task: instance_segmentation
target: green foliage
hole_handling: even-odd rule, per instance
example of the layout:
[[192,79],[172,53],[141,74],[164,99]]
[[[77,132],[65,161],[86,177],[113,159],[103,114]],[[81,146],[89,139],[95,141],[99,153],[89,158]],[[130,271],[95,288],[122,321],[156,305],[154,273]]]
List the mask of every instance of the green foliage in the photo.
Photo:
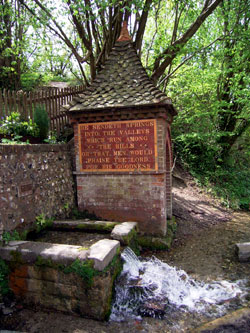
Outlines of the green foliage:
[[12,232],[4,232],[2,236],[2,241],[6,244],[7,244],[11,241],[16,241],[21,240],[21,237],[19,233],[15,230]]
[[49,144],[53,144],[60,143],[62,142],[58,142],[57,134],[55,131],[54,133],[50,133],[46,139],[44,139],[44,143],[45,142]]
[[196,39],[192,41],[191,50],[195,47],[201,47],[200,42],[208,45],[219,36],[222,37],[216,43],[196,54],[179,70],[177,75],[173,75],[169,81],[167,87],[168,94],[172,99],[179,113],[175,118],[172,128],[172,133],[175,153],[177,160],[181,161],[197,180],[200,185],[208,187],[210,192],[220,198],[222,203],[229,207],[248,209],[250,200],[249,188],[250,170],[250,143],[248,131],[250,124],[250,99],[248,86],[250,69],[249,64],[246,60],[249,56],[246,39],[250,32],[249,17],[249,12],[243,9],[250,1],[240,2],[232,1],[223,1],[223,5],[216,13],[216,20],[211,24],[204,24],[198,34]]
[[29,140],[26,140],[26,142],[23,142],[19,140],[23,137],[22,136],[14,135],[16,136],[12,137],[12,139],[10,139],[4,138],[0,141],[4,144],[12,145],[17,144],[21,144],[26,145],[24,144],[29,144]]
[[182,134],[178,136],[174,139],[175,150],[182,162],[187,165],[192,170],[196,171],[197,173],[201,173],[205,171],[213,171],[216,164],[216,160],[219,155],[219,148],[215,143],[215,141],[212,145],[208,137],[210,135],[204,135],[196,133],[187,134]]
[[68,78],[57,75],[53,75],[53,73],[51,73],[49,68],[48,67],[48,71],[44,72],[45,71],[40,71],[40,67],[42,66],[42,60],[44,66],[44,62],[49,60],[50,59],[45,59],[44,55],[41,60],[41,58],[39,58],[39,62],[35,62],[31,68],[26,70],[26,72],[21,74],[21,87],[23,91],[30,91],[34,90],[39,87],[48,85],[51,81],[60,82],[68,82]]
[[39,130],[39,136],[41,139],[45,139],[48,137],[49,127],[49,118],[44,105],[37,105],[35,106],[34,115],[34,122],[38,128]]
[[0,258],[0,295],[5,295],[9,293],[8,279],[9,269],[7,265],[4,260]]
[[68,274],[73,272],[82,277],[82,278],[85,282],[88,288],[92,286],[93,282],[93,279],[96,274],[96,272],[93,267],[93,262],[89,260],[87,261],[83,261],[83,262],[78,259],[76,259],[72,264],[64,269],[64,273]]
[[44,213],[40,214],[40,215],[36,217],[36,231],[37,233],[49,227],[53,224],[54,219],[53,217],[51,218],[47,218],[45,214]]
[[40,73],[31,71],[28,71],[28,72],[21,74],[21,87],[23,91],[31,91],[39,86],[43,82],[42,80],[42,76]]
[[8,244],[10,241],[14,241],[25,240],[27,239],[28,231],[25,230],[25,231],[19,233],[17,230],[15,230],[11,232],[3,232],[2,238],[2,242],[3,240],[4,244]]
[[16,112],[12,112],[10,116],[8,116],[0,122],[0,134],[9,135],[13,136],[13,139],[17,141],[23,136],[25,136],[29,135],[34,137],[38,137],[39,131],[37,125],[33,123],[32,119],[29,119],[29,121],[23,121],[22,122],[20,113]]
[[220,146],[215,141],[212,145],[210,139],[204,140],[204,135],[199,135],[195,133],[197,135],[180,135],[174,140],[176,153],[181,161],[195,178],[200,185],[206,187],[208,191],[220,199],[221,203],[226,206],[235,209],[243,209],[248,210],[250,202],[250,188],[249,184],[250,174],[249,145],[247,150],[245,152],[237,150],[237,145],[232,147],[230,151],[230,156],[221,163],[223,161],[219,158],[220,154]]
[[20,75],[21,63],[23,59],[23,54],[22,49],[25,44],[25,39],[23,34],[24,26],[24,21],[23,12],[17,4],[16,2],[10,1],[1,1],[0,6],[0,57],[1,61],[0,82],[0,87],[11,89],[18,88],[20,84]]
[[244,168],[240,168],[235,165],[225,165],[222,167],[218,167],[214,173],[210,174],[208,178],[209,182],[208,186],[210,186],[211,192],[221,199],[222,203],[226,206],[235,209],[240,209],[249,210],[250,200],[250,190],[249,183],[250,173],[249,169]]

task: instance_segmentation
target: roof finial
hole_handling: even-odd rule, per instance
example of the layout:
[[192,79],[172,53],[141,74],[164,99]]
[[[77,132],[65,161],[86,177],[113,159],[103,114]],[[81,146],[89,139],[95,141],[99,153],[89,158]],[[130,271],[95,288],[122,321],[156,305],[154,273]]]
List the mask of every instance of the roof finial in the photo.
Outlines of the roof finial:
[[127,22],[125,21],[123,21],[123,23],[119,38],[116,40],[119,42],[125,41],[129,41],[132,40],[132,39],[129,34],[127,26]]

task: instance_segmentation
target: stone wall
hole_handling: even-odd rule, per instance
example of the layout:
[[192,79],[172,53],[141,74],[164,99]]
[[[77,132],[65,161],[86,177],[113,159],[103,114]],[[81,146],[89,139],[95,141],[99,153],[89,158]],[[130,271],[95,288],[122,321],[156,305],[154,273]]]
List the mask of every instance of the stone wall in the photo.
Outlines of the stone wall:
[[110,311],[113,285],[115,274],[110,270],[100,275],[95,276],[91,287],[87,286],[83,279],[78,275],[74,273],[70,273],[66,274],[58,269],[42,266],[23,264],[14,268],[10,275],[10,287],[17,298],[21,299],[23,303],[29,306],[39,305],[41,307],[66,313],[77,314],[81,316],[98,320],[103,320],[108,318]]
[[39,145],[0,145],[0,233],[4,231],[10,231],[18,227],[25,227],[35,221],[37,215],[44,214],[48,217],[65,217],[65,214],[74,206],[74,187],[71,158],[69,147],[63,144],[57,145],[48,145],[43,144]]

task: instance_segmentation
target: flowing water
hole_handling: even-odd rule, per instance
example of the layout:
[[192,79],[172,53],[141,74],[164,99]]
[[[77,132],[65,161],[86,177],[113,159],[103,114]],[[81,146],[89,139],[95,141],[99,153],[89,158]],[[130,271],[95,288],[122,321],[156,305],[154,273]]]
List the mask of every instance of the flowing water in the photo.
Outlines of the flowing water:
[[231,300],[239,297],[243,297],[246,292],[245,281],[241,280],[234,283],[226,281],[216,281],[209,283],[194,280],[189,277],[185,271],[177,269],[166,264],[154,257],[147,259],[139,259],[130,248],[126,248],[121,255],[124,262],[123,270],[116,285],[116,298],[114,302],[110,319],[114,321],[123,321],[129,319],[139,319],[143,316],[149,316],[163,318],[165,314],[174,311],[201,313],[217,312],[221,315]]

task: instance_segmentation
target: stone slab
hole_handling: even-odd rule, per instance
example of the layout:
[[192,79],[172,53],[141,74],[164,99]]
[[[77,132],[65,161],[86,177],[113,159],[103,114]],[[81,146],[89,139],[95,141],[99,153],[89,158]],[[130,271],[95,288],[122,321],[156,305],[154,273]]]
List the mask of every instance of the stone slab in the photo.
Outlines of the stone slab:
[[133,235],[133,232],[135,232],[137,228],[137,222],[123,222],[123,223],[116,225],[112,231],[111,236],[113,239],[121,241],[124,244],[128,245]]
[[27,241],[12,241],[6,246],[0,247],[0,258],[7,261],[16,261],[18,257],[14,254],[21,255],[20,259],[25,263],[34,263],[38,257],[42,258],[46,260],[51,260],[56,263],[67,265],[69,265],[77,259],[84,261],[89,259],[94,261],[94,268],[101,272],[110,263],[116,254],[120,247],[120,244],[118,240],[103,239],[92,245],[89,250],[85,250],[80,246],[48,243]]
[[90,247],[90,252],[88,258],[93,260],[94,262],[94,268],[99,271],[101,271],[106,267],[107,267],[119,250],[120,248],[120,244],[118,240],[103,239],[94,244]]
[[247,243],[237,243],[236,246],[236,251],[238,255],[239,261],[242,262],[246,262],[250,261],[250,242],[245,242]]
[[36,261],[39,256],[46,260],[51,260],[57,263],[68,265],[77,259],[84,260],[88,259],[88,250],[83,250],[81,246],[68,245],[62,244],[57,244],[37,242],[21,241],[11,241],[8,245],[0,248],[0,257],[5,260],[10,261],[15,261],[16,258],[13,255],[14,252],[20,253],[22,260],[27,263],[32,263]]
[[52,227],[54,229],[64,229],[75,230],[73,229],[82,230],[92,230],[110,232],[118,223],[119,222],[103,221],[91,221],[87,219],[82,219],[84,220],[64,220],[54,221]]

